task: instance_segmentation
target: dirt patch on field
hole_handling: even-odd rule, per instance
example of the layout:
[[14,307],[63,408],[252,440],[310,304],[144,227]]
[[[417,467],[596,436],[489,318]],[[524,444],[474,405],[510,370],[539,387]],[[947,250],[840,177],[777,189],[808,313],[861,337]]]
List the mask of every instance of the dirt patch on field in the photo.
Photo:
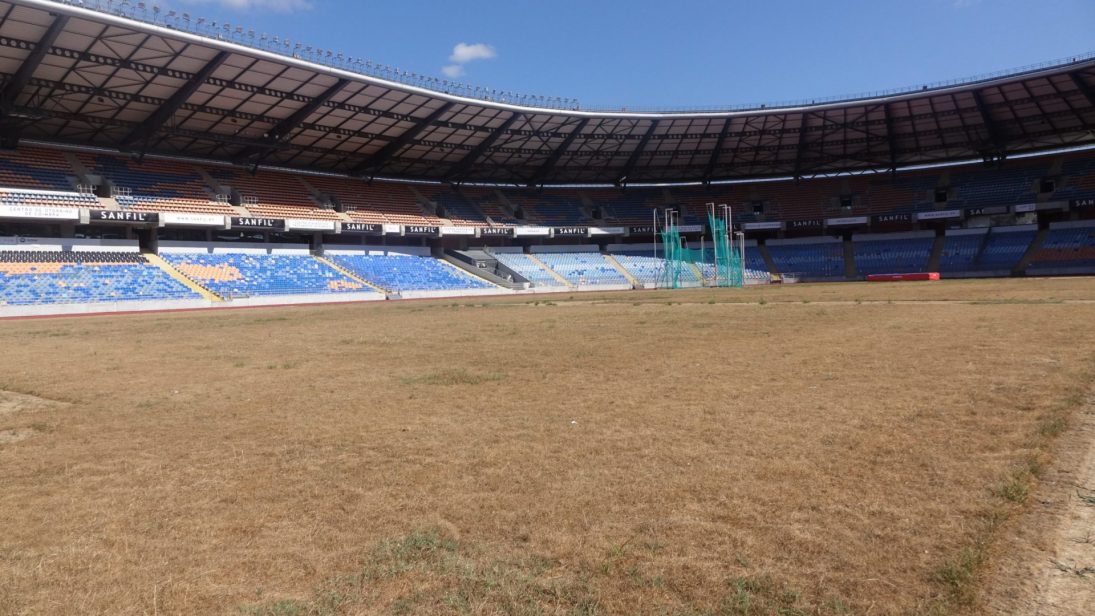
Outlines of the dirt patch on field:
[[38,433],[38,429],[28,427],[26,428],[17,428],[0,430],[0,445],[15,443],[26,439]]
[[38,434],[52,430],[52,425],[39,421],[23,424],[19,423],[29,421],[29,415],[68,408],[72,404],[32,395],[8,391],[0,389],[0,446],[10,445],[24,441]]
[[61,409],[71,405],[68,403],[10,391],[0,390],[0,417],[25,412],[35,412]]
[[1004,531],[984,599],[987,611],[1000,614],[1059,616],[1085,616],[1095,613],[1095,396],[1091,396],[1082,410],[1076,414],[1071,427],[1059,443],[1056,459],[1047,471],[1039,488],[1033,493],[1029,509]]

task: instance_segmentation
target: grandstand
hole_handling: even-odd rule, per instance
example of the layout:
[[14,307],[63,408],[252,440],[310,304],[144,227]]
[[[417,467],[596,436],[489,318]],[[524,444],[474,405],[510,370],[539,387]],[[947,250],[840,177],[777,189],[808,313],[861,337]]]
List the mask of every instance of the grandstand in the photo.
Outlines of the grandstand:
[[152,159],[136,163],[117,156],[78,154],[78,159],[84,166],[109,182],[117,202],[123,209],[154,211],[194,212],[237,216],[237,212],[225,202],[218,202],[196,169],[183,163]]
[[935,239],[934,233],[928,232],[911,235],[892,235],[883,239],[866,236],[857,237],[853,243],[856,269],[860,276],[887,273],[910,273],[927,271],[930,255]]
[[624,275],[608,261],[605,255],[596,250],[596,246],[576,245],[564,251],[557,247],[538,247],[534,254],[546,267],[566,280],[569,284],[579,287],[611,287],[630,288],[630,283]]
[[[229,304],[246,298],[312,295],[321,298],[366,294],[521,292],[567,288],[655,286],[664,265],[648,248],[665,210],[674,210],[691,246],[709,241],[708,204],[727,205],[735,227],[747,235],[746,280],[751,283],[860,279],[875,273],[943,272],[947,277],[1094,273],[1084,224],[1095,217],[1095,165],[1089,128],[1095,121],[1093,59],[1089,56],[971,82],[801,107],[649,113],[631,115],[528,107],[522,114],[490,101],[424,90],[397,113],[380,102],[407,94],[407,86],[359,74],[332,75],[305,62],[293,66],[295,78],[275,77],[259,92],[229,68],[255,62],[261,51],[114,14],[115,35],[186,50],[175,58],[156,56],[124,68],[157,92],[138,101],[98,69],[124,62],[90,35],[106,17],[93,5],[65,2],[44,10],[42,0],[1,0],[18,11],[25,36],[55,28],[59,43],[32,57],[21,51],[34,45],[13,33],[0,49],[0,72],[27,75],[7,87],[12,110],[27,118],[0,157],[0,237],[8,246],[23,238],[102,241],[118,238],[134,243],[150,264],[158,255],[185,280]],[[57,107],[56,94],[62,91],[76,109],[95,92],[110,92],[118,107],[107,127]],[[457,251],[483,248],[502,275],[458,265]],[[686,286],[713,280],[709,257],[684,273]],[[759,119],[774,142],[799,144],[775,149],[749,136]],[[944,115],[963,127],[943,142],[934,136]],[[848,151],[847,133],[862,134],[860,123],[871,127],[856,152]],[[257,252],[216,247],[215,243],[259,241]],[[117,287],[140,301],[155,297],[128,283]],[[657,134],[658,165],[642,151]],[[272,54],[262,60],[288,69],[290,59]],[[281,245],[302,246],[307,254],[284,254]],[[503,287],[506,275],[528,282]]]
[[163,300],[198,299],[198,295],[146,261],[140,254],[129,252],[42,250],[0,251],[0,306],[27,306],[51,304],[95,304],[107,302],[129,302]]
[[835,238],[809,238],[804,240],[777,240],[769,241],[766,246],[776,269],[775,273],[783,275],[794,274],[805,280],[843,279],[846,274],[843,243]]
[[1070,223],[1058,223],[1052,226],[1031,258],[1029,273],[1048,273],[1052,272],[1067,273],[1073,272],[1091,273],[1095,267],[1095,221],[1082,221]]
[[308,255],[304,254],[192,253],[171,251],[164,254],[164,260],[189,279],[226,299],[267,295],[339,294],[373,290],[361,282],[350,278]]
[[331,255],[332,261],[359,277],[385,290],[401,293],[411,291],[445,291],[490,290],[493,286],[433,257],[399,250],[385,251],[372,251],[368,254],[354,254],[341,251]]

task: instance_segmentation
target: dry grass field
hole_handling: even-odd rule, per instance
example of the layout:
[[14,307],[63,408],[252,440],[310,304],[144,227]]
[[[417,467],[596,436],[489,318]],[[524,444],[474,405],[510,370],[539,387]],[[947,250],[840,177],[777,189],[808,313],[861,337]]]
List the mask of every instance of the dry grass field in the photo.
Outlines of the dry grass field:
[[1017,570],[1002,566],[1040,537],[1037,494],[1049,472],[1066,472],[1087,450],[1075,442],[1063,451],[1095,377],[1095,279],[808,285],[769,288],[411,302],[0,322],[0,482],[0,614],[650,614],[676,616],[711,614],[993,614],[1014,592]]

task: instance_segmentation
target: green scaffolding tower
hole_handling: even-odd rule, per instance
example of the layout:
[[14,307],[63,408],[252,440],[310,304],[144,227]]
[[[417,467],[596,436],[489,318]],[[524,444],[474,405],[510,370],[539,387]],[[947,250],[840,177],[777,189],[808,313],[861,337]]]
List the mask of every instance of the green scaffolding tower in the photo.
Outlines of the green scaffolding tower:
[[744,240],[741,234],[736,234],[739,242],[735,243],[730,222],[730,208],[724,205],[720,216],[714,203],[709,203],[708,223],[712,233],[713,247],[710,251],[704,247],[697,249],[686,248],[682,239],[677,211],[670,209],[665,210],[660,225],[655,217],[656,227],[660,227],[658,234],[663,250],[663,266],[658,281],[658,288],[675,289],[700,286],[719,287],[744,287]]
[[685,251],[681,244],[681,238],[679,229],[677,225],[665,226],[659,234],[662,243],[664,255],[664,263],[657,286],[661,288],[677,289],[681,288],[682,278],[687,279],[686,269],[689,265],[686,260]]
[[714,203],[709,204],[708,220],[713,238],[712,264],[713,268],[711,279],[705,282],[707,286],[740,288],[744,286],[744,238],[738,233],[739,242],[735,243],[730,222],[730,209],[722,204],[723,216],[719,218]]
[[695,251],[684,247],[677,218],[678,213],[674,210],[669,209],[664,212],[664,221],[660,226],[662,230],[657,233],[663,248],[663,265],[657,284],[658,288],[676,289],[697,286],[698,282],[695,275],[697,262],[701,256]]

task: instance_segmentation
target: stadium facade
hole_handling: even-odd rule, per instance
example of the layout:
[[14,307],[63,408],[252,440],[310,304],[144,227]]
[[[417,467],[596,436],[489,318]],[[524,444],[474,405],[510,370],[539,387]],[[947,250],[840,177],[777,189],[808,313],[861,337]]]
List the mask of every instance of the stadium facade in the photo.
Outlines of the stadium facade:
[[402,74],[367,75],[361,62],[225,24],[193,24],[189,15],[142,8],[148,20],[134,19],[131,4],[93,1],[6,0],[0,3],[0,278],[0,311],[16,314],[83,309],[256,303],[655,286],[660,275],[655,228],[669,209],[700,258],[686,270],[692,285],[709,281],[707,203],[728,205],[735,229],[746,236],[746,281],[860,279],[874,274],[940,272],[945,276],[1095,273],[1095,155],[1085,148],[1095,146],[1095,56],[1085,55],[994,76],[837,101],[688,112],[591,111],[567,101],[407,83]]

